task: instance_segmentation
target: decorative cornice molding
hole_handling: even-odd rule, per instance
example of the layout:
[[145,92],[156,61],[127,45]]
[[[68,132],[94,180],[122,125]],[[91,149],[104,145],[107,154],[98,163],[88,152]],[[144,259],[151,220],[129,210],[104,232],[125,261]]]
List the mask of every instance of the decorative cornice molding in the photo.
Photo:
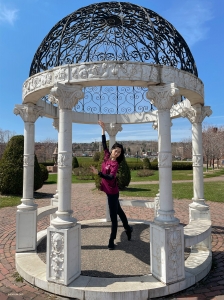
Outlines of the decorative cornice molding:
[[179,90],[176,87],[175,83],[171,83],[163,86],[157,86],[149,87],[149,89],[147,93],[146,92],[146,97],[149,99],[152,104],[158,108],[158,110],[170,110],[173,104],[176,104],[178,101]]
[[15,106],[14,110],[14,114],[19,115],[20,115],[24,122],[29,122],[34,123],[38,118],[40,116],[42,117],[44,113],[44,108],[42,107],[40,107],[31,103],[27,103],[29,104],[17,105]]
[[67,86],[63,84],[59,83],[56,83],[54,87],[51,90],[51,92],[48,99],[51,103],[56,104],[58,105],[60,109],[70,109],[70,110],[77,104],[78,100],[82,99],[84,96],[81,85]]
[[183,110],[181,114],[182,117],[186,117],[192,124],[195,123],[202,123],[205,117],[208,116],[208,117],[212,114],[212,110],[211,110],[210,106],[203,106],[200,104],[196,104],[188,108],[183,108]]
[[109,135],[110,136],[114,136],[120,131],[122,131],[122,127],[121,124],[111,123],[109,124],[105,124],[105,132],[106,130]]
[[[108,81],[108,86],[112,80],[118,85],[123,86],[128,81],[133,81],[135,86],[144,86],[160,84],[169,84],[175,82],[178,88],[184,88],[182,92],[187,91],[193,92],[194,98],[197,97],[199,102],[203,101],[204,93],[204,86],[201,80],[194,75],[179,69],[169,66],[154,65],[146,63],[134,62],[123,62],[105,61],[107,62],[84,63],[60,66],[37,74],[29,78],[24,82],[23,89],[23,100],[30,94],[43,89],[43,96],[57,83],[81,84],[87,86],[99,86],[101,81]],[[186,97],[188,98],[189,93],[187,93]]]

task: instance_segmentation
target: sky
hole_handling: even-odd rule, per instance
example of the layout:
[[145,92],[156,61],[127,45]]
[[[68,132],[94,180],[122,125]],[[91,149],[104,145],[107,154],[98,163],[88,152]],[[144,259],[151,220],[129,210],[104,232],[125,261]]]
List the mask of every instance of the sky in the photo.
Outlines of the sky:
[[[24,123],[21,117],[14,115],[13,111],[15,104],[22,104],[22,85],[29,76],[29,70],[34,54],[44,38],[55,24],[67,15],[80,8],[98,2],[106,2],[102,1],[84,0],[80,1],[74,0],[0,0],[0,102],[1,106],[0,113],[0,130],[8,130],[17,134],[24,134]],[[203,81],[205,88],[205,105],[211,107],[213,113],[210,117],[206,117],[203,124],[218,127],[224,125],[224,98],[223,94],[224,82],[224,62],[223,58],[224,40],[224,0],[132,0],[128,2],[151,9],[170,22],[178,30],[189,46],[197,65],[199,79]],[[117,140],[157,140],[157,131],[152,128],[152,123],[147,124],[123,125],[123,130],[117,134]],[[73,124],[73,142],[85,142],[100,141],[101,130],[98,125]],[[57,132],[52,125],[52,119],[38,118],[35,128],[35,139],[38,143],[47,139],[57,140]],[[174,121],[171,128],[172,142],[176,142],[191,138],[191,124],[185,117]]]

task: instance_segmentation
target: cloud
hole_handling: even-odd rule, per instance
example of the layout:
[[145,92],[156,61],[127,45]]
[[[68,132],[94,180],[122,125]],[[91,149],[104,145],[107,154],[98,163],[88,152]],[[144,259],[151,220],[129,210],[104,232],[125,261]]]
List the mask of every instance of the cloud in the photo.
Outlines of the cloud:
[[14,23],[18,16],[18,11],[17,9],[13,9],[6,7],[6,5],[0,3],[0,23],[9,23],[10,25],[14,25]]
[[207,0],[189,0],[187,1],[181,1],[175,2],[175,7],[173,7],[166,12],[166,16],[168,16],[167,20],[176,28],[186,41],[190,47],[202,40],[206,39],[208,35],[209,29],[207,22],[214,18],[212,6],[212,2]]

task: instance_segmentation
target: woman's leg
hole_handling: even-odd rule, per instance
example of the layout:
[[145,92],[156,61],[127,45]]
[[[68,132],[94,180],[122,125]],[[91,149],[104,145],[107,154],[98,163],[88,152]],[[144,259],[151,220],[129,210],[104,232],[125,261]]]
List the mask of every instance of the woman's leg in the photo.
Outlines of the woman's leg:
[[[119,216],[123,224],[124,229],[125,229],[128,239],[129,240],[131,240],[131,236],[133,229],[133,227],[131,226],[129,226],[127,218],[122,208],[121,208],[119,200],[118,201],[118,206],[117,213]],[[118,197],[119,199],[119,196]]]
[[118,204],[118,200],[119,194],[113,194],[111,195],[107,195],[108,199],[108,203],[109,207],[111,222],[111,232],[110,239],[112,240],[116,239],[117,229],[118,225],[117,216]]
[[121,220],[124,228],[126,230],[129,228],[128,221],[126,216],[123,210],[120,205],[119,201],[118,200],[118,204],[117,207],[118,205],[117,213]]

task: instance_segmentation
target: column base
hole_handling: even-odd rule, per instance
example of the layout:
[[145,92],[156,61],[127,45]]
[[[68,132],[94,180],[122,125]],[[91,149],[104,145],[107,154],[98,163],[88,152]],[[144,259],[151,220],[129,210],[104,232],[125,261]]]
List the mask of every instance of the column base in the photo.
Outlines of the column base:
[[160,226],[154,223],[150,224],[150,257],[151,271],[153,276],[161,281],[166,284],[173,283],[185,279],[184,260],[184,239],[183,226],[181,225],[166,227]]
[[47,232],[47,280],[53,282],[59,283],[64,285],[68,285],[70,283],[81,274],[81,225],[77,223],[74,227],[67,229],[57,229],[52,226],[48,227]]
[[189,205],[189,220],[190,222],[196,220],[202,219],[209,220],[211,219],[209,206],[203,202],[197,202],[195,201]]
[[34,251],[36,250],[37,230],[37,211],[38,210],[34,209],[33,210],[29,210],[23,211],[18,210],[16,216],[16,252]]
[[163,225],[170,225],[170,226],[174,225],[178,225],[180,221],[179,220],[178,218],[174,217],[174,210],[170,211],[163,211],[159,209],[157,212],[157,217],[154,218],[154,223],[162,226]]

